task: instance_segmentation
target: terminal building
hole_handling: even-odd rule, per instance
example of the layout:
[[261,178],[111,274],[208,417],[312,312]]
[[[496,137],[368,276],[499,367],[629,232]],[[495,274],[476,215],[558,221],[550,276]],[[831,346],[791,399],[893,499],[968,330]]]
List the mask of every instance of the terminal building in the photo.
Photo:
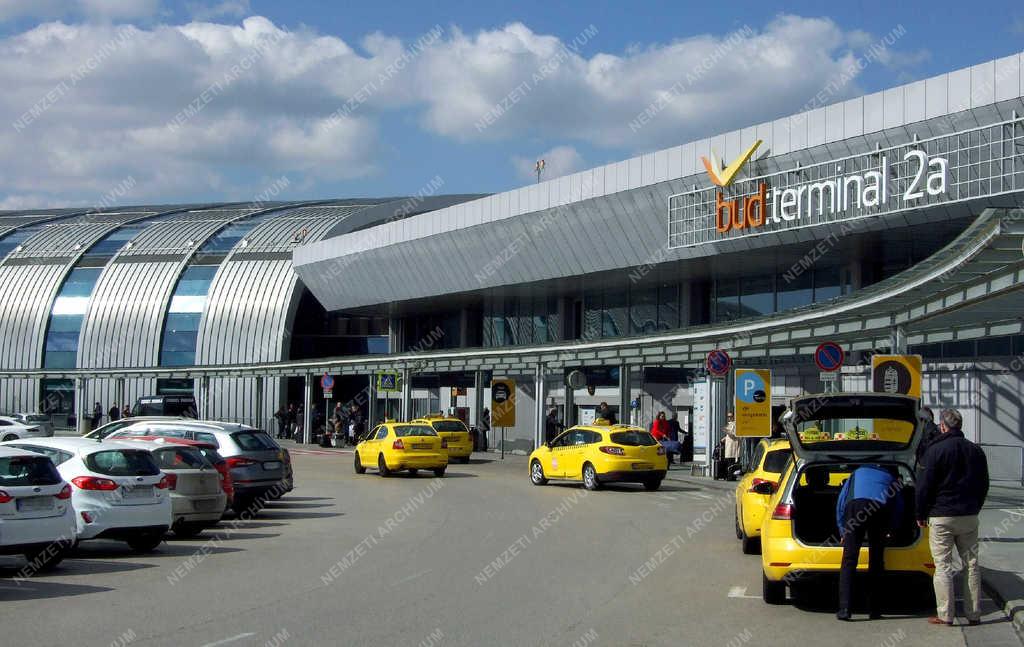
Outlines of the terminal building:
[[[935,409],[954,405],[964,412],[966,435],[987,447],[995,479],[1020,482],[1024,456],[1022,404],[1024,227],[1024,55],[1018,54],[938,76],[495,195],[434,195],[289,203],[122,207],[108,210],[4,213],[0,219],[0,316],[0,410],[80,411],[158,393],[193,393],[203,415],[270,425],[273,412],[289,401],[326,407],[355,400],[374,418],[452,409],[475,425],[490,402],[491,378],[516,380],[516,422],[491,430],[491,446],[526,451],[542,440],[548,410],[567,424],[593,419],[595,405],[606,401],[623,419],[646,425],[659,410],[674,411],[693,433],[698,454],[716,441],[729,400],[729,381],[710,380],[704,368],[708,351],[726,349],[737,367],[770,368],[775,403],[825,388],[812,354],[820,342],[835,341],[847,352],[839,377],[843,390],[868,390],[871,354],[918,353],[924,361],[923,400]],[[375,374],[397,372],[396,393],[376,388]],[[323,374],[335,379],[327,399],[319,385]]]

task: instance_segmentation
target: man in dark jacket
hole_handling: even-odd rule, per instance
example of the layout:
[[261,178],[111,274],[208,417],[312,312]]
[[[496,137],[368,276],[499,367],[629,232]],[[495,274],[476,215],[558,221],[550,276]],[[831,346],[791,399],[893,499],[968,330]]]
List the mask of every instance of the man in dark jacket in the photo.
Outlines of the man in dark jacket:
[[937,615],[929,619],[931,624],[952,625],[955,611],[953,588],[954,563],[953,550],[955,546],[964,565],[965,583],[963,589],[965,614],[970,625],[980,623],[980,574],[978,560],[978,515],[988,494],[989,480],[987,460],[981,448],[965,438],[961,430],[962,416],[956,409],[946,409],[940,414],[940,435],[930,446],[923,457],[925,468],[917,488],[916,513],[919,527],[930,525],[930,547],[935,565],[933,582],[937,604]]
[[839,582],[839,608],[836,618],[846,621],[851,619],[851,602],[853,595],[853,584],[861,548],[867,536],[869,548],[868,591],[869,617],[873,619],[879,618],[880,578],[884,571],[884,552],[887,538],[898,525],[903,513],[902,496],[900,492],[902,484],[892,471],[877,465],[864,465],[856,469],[843,485],[837,502],[836,513],[837,526],[840,530],[843,549]]
[[924,427],[921,441],[916,451],[917,471],[917,475],[918,481],[923,476],[924,468],[924,456],[931,444],[935,442],[940,435],[940,431],[934,421],[934,414],[929,407],[922,407],[919,416]]

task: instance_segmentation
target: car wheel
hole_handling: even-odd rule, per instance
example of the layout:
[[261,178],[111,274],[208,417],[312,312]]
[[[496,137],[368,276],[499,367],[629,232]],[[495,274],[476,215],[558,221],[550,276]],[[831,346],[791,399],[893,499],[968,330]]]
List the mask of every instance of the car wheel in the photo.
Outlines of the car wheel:
[[444,477],[446,471],[446,467],[443,467],[435,469],[434,468],[433,472],[436,478],[440,478]]
[[597,476],[596,471],[592,464],[588,462],[584,464],[582,474],[584,487],[588,490],[594,491],[600,489],[600,483]]
[[534,485],[541,486],[548,483],[548,479],[544,475],[543,468],[539,460],[534,460],[531,464],[530,475],[531,481]]
[[768,604],[775,605],[785,604],[786,600],[786,585],[784,581],[775,582],[768,579],[767,575],[763,571],[763,586],[762,593],[763,601]]
[[31,567],[31,573],[46,572],[52,570],[58,566],[70,553],[74,547],[73,543],[69,544],[61,544],[56,550],[52,550],[48,547],[24,553],[24,557]]
[[8,434],[4,436],[3,435],[2,441],[6,442],[9,441],[17,440],[18,436],[15,434]]
[[138,553],[146,553],[151,552],[158,547],[164,538],[162,533],[146,533],[127,540],[127,543],[132,550]]
[[648,491],[657,491],[660,487],[663,479],[649,479],[643,482],[644,488]]
[[464,464],[469,464],[470,462],[470,457],[468,456],[464,457],[463,457],[461,462]]
[[745,535],[741,538],[741,546],[743,554],[750,555],[755,555],[760,554],[761,550],[760,541],[760,537],[749,537]]
[[736,538],[740,540],[744,539],[744,533],[741,526],[740,521],[740,516],[739,509],[737,508],[734,515],[735,526],[735,530]]
[[363,474],[366,472],[366,468],[362,464],[358,452],[355,452],[354,461],[354,470],[356,474]]
[[418,475],[419,469],[417,468],[411,468],[408,470],[410,475],[414,476]]
[[380,476],[384,477],[388,476],[392,473],[388,468],[383,454],[380,454],[378,461],[378,468]]
[[231,506],[237,517],[245,513],[254,516],[259,510],[263,508],[266,502],[261,496],[254,497],[250,496],[238,497],[237,494]]

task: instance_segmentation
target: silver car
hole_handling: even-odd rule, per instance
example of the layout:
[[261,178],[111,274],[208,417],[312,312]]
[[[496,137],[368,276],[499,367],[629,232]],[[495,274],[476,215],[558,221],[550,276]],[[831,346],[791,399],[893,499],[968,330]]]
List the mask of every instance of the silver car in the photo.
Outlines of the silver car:
[[8,441],[26,438],[37,438],[45,435],[39,426],[35,425],[29,425],[21,422],[10,416],[0,416],[0,441]]
[[236,423],[209,421],[184,420],[178,421],[150,420],[126,426],[108,435],[108,439],[124,439],[133,437],[156,436],[189,439],[213,444],[226,461],[233,481],[235,494],[232,506],[236,513],[259,508],[267,499],[277,499],[294,488],[293,472],[289,453],[262,430]]
[[37,426],[44,437],[53,437],[54,433],[54,426],[50,416],[46,414],[34,413],[15,413],[10,415],[11,418],[27,426]]

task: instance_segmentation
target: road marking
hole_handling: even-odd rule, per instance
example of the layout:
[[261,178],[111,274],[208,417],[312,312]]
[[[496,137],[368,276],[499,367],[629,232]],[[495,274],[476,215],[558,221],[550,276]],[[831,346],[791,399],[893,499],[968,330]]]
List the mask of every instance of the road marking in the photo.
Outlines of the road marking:
[[204,644],[202,647],[213,647],[237,641],[242,639],[248,637],[256,635],[255,632],[249,632],[245,633],[239,634],[238,635],[213,642]]
[[432,569],[428,569],[402,579],[395,582],[395,585],[405,583],[418,578],[432,571]]
[[1024,518],[1024,508],[1020,508],[1016,509],[998,509],[1001,511],[1009,514],[1014,517],[1020,517]]
[[704,493],[696,492],[691,492],[693,493],[688,493],[692,496],[704,499],[709,499],[707,500],[714,499],[714,497],[712,496]]
[[672,495],[666,494],[659,494],[658,497],[663,499],[672,500],[677,500],[677,497]]
[[747,587],[739,586],[732,586],[727,595],[728,598],[759,599],[760,599],[760,596],[751,595],[747,595]]

